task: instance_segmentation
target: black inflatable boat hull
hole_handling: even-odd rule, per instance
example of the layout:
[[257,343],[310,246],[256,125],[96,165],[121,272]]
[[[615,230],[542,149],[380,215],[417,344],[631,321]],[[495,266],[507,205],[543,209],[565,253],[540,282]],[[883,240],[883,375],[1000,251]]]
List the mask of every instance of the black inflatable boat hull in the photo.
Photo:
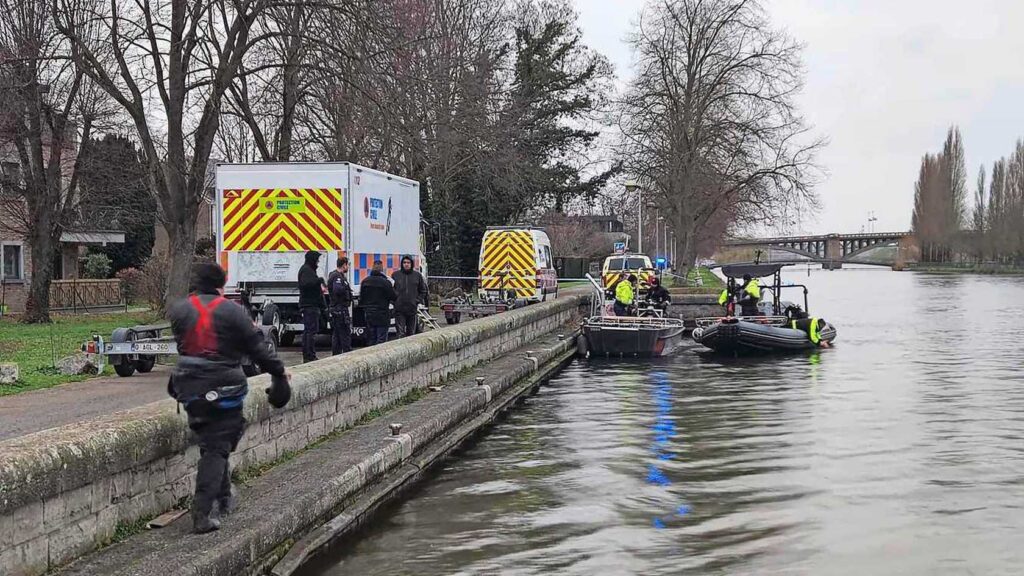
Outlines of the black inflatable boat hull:
[[[692,336],[695,342],[715,351],[728,353],[797,351],[817,348],[821,345],[810,341],[808,334],[800,330],[777,326],[765,325],[739,320],[737,321],[723,321],[704,328],[695,329]],[[836,329],[828,323],[819,333],[821,342],[830,343],[836,339]]]

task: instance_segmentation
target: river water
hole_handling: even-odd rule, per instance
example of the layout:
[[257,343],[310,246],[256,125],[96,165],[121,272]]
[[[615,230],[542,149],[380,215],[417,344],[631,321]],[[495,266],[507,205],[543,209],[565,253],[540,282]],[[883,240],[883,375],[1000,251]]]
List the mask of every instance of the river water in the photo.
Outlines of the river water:
[[791,269],[785,279],[809,285],[812,311],[838,326],[835,348],[796,356],[736,361],[705,358],[688,349],[654,362],[593,360],[575,361],[528,402],[447,463],[404,502],[384,512],[360,538],[307,573],[332,575],[535,574],[1024,574],[1024,331],[1024,279],[969,276],[935,276],[875,269],[819,270]]

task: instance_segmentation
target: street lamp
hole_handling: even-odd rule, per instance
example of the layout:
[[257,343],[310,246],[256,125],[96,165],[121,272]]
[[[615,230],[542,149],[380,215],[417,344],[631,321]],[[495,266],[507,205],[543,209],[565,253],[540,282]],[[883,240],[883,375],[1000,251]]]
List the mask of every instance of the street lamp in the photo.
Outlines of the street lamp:
[[874,232],[874,223],[878,220],[875,216],[875,212],[874,211],[870,211],[868,220],[869,224],[869,232]]
[[637,236],[638,242],[637,249],[638,253],[643,253],[642,242],[643,235],[642,232],[642,209],[641,192],[637,182],[630,180],[625,183],[625,187],[627,195],[632,193],[635,190],[637,194],[638,214],[638,225]]

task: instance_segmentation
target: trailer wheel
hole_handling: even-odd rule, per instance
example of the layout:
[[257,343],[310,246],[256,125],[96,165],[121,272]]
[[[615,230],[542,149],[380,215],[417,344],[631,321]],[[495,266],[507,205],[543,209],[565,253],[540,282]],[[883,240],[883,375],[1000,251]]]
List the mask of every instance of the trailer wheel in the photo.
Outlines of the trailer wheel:
[[153,369],[156,363],[156,356],[149,355],[151,356],[142,356],[134,363],[134,367],[141,373],[150,373]]
[[[135,361],[131,359],[126,355],[120,355],[112,357],[117,360],[111,362],[117,375],[121,377],[130,377],[135,373],[136,369]],[[132,342],[137,338],[135,334],[130,328],[117,328],[112,332],[111,339],[112,343]]]

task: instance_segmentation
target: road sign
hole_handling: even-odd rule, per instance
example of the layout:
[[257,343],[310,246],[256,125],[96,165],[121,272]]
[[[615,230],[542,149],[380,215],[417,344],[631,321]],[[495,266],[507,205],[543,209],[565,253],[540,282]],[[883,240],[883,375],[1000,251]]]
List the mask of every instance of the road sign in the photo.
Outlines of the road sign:
[[624,242],[615,242],[614,245],[614,252],[618,254],[624,253],[626,249],[626,246]]

